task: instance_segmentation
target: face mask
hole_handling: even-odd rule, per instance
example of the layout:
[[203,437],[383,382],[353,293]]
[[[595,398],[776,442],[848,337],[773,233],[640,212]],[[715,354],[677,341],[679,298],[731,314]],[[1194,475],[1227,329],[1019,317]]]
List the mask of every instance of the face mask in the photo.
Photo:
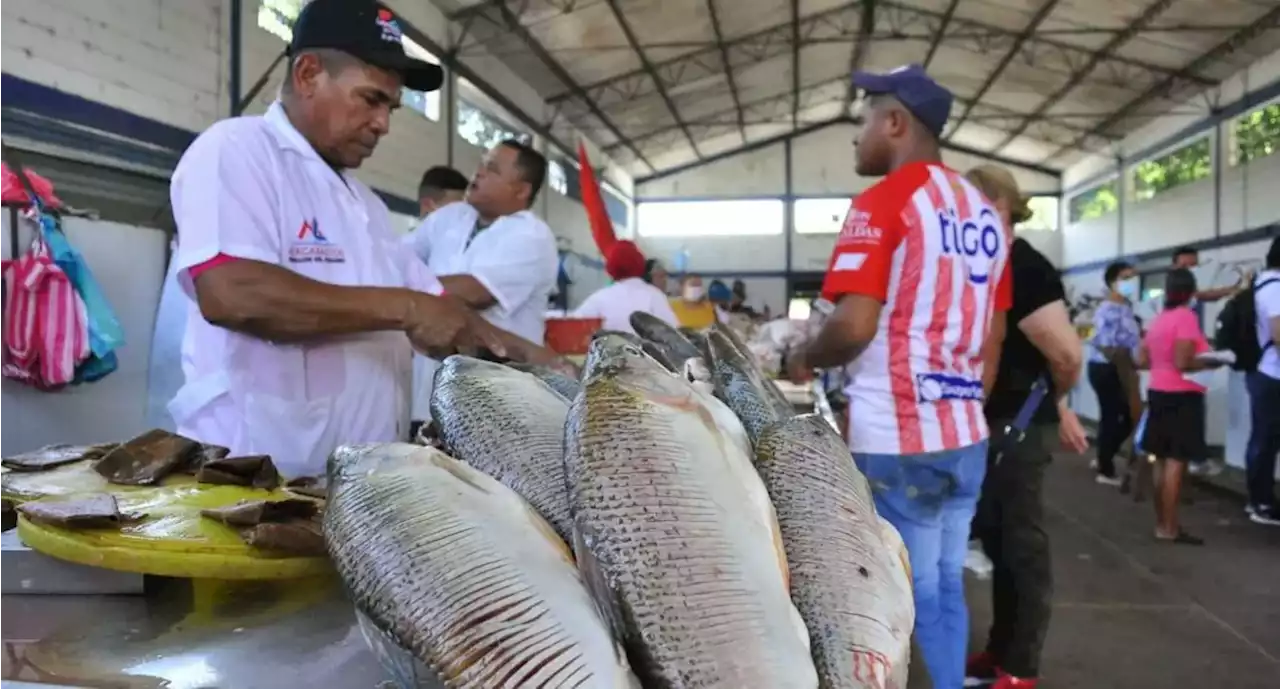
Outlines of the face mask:
[[688,286],[684,288],[683,293],[684,298],[688,301],[699,301],[704,296],[703,288],[699,286]]
[[1136,301],[1139,295],[1139,283],[1137,277],[1131,277],[1117,283],[1116,288],[1117,293],[1129,300]]

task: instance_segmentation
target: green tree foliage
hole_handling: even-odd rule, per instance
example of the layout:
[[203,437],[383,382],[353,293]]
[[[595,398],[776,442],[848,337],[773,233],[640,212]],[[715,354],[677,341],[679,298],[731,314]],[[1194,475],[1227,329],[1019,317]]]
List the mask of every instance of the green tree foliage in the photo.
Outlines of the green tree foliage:
[[457,128],[459,135],[471,143],[483,149],[488,149],[506,139],[514,139],[528,144],[531,140],[530,135],[507,125],[478,107],[459,97],[457,104]]
[[1074,196],[1069,200],[1069,220],[1073,223],[1100,217],[1116,211],[1119,206],[1119,197],[1117,193],[1117,185],[1115,180],[1110,180]]
[[1160,157],[1140,162],[1133,167],[1134,199],[1139,200],[1150,199],[1159,193],[1175,187],[1209,177],[1212,172],[1210,139],[1206,136],[1198,139]]
[[1280,149],[1280,103],[1273,103],[1267,106],[1253,111],[1235,120],[1233,133],[1235,147],[1233,164],[1243,164],[1270,155]]

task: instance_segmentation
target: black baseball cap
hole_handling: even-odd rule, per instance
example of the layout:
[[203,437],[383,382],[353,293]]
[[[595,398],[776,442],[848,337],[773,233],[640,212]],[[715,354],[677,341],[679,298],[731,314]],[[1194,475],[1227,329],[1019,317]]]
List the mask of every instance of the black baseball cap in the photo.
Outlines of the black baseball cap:
[[852,85],[870,95],[892,95],[936,136],[940,136],[949,118],[954,98],[952,93],[932,79],[919,64],[910,64],[882,74],[857,71],[852,74]]
[[415,91],[428,92],[438,90],[443,82],[443,70],[437,65],[410,57],[405,52],[402,42],[403,33],[395,16],[389,9],[371,0],[312,0],[303,7],[294,24],[289,52],[291,56],[308,49],[330,49],[342,51],[371,65],[400,74],[405,87]]

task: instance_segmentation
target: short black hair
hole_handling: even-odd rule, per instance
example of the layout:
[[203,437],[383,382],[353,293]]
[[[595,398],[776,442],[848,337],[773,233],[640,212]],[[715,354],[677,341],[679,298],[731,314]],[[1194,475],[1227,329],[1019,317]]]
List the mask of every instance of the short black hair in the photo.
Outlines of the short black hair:
[[1266,256],[1266,267],[1271,268],[1280,269],[1280,235],[1273,239],[1273,240]]
[[1176,268],[1167,272],[1164,286],[1165,308],[1174,308],[1188,304],[1196,294],[1197,288],[1195,276],[1188,268]]
[[460,172],[450,167],[444,166],[436,166],[427,170],[423,175],[420,182],[418,193],[420,199],[429,197],[438,198],[442,192],[451,191],[465,191],[469,185],[468,179]]
[[1198,256],[1198,250],[1191,246],[1184,245],[1176,248],[1173,253],[1172,258],[1175,262],[1180,256],[1189,255]]
[[1115,283],[1121,273],[1132,268],[1130,263],[1123,261],[1117,261],[1108,265],[1104,273],[1104,278],[1105,284],[1109,287]]
[[520,173],[522,180],[530,184],[531,190],[528,204],[531,208],[546,180],[548,165],[546,157],[531,146],[516,139],[507,139],[500,142],[500,146],[511,148],[517,152],[516,166]]

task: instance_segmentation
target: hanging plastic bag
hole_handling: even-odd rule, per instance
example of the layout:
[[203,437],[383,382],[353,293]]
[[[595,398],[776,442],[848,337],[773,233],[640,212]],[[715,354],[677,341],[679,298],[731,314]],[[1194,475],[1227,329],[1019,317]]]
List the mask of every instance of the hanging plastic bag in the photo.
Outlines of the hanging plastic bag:
[[70,243],[62,231],[56,218],[43,210],[38,202],[33,209],[41,228],[41,235],[48,246],[55,262],[70,279],[85,304],[88,317],[89,342],[92,354],[77,370],[76,382],[90,382],[95,381],[114,371],[119,366],[115,351],[125,344],[124,332],[114,311],[83,257]]
[[45,242],[37,236],[28,252],[13,260],[4,262],[3,277],[5,289],[5,301],[3,313],[3,376],[43,390],[54,390],[74,381],[78,365],[91,355],[87,333],[87,310],[69,278],[54,262]]

